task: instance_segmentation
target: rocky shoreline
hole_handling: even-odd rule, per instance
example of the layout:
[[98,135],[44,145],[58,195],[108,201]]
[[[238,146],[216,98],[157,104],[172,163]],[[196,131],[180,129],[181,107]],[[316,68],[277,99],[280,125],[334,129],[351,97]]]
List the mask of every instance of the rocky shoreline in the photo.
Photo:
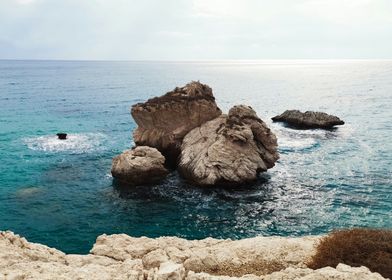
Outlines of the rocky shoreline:
[[[238,240],[208,238],[201,240],[188,240],[176,237],[136,238],[124,234],[100,235],[88,255],[66,254],[56,249],[30,242],[10,231],[0,231],[0,279],[108,279],[167,280],[220,280],[241,279],[245,280],[338,279],[385,279],[378,273],[374,273],[364,266],[352,267],[341,263],[334,267],[310,268],[322,236],[296,237],[257,237]],[[187,181],[199,186],[237,186],[256,181],[259,173],[264,172],[273,167],[279,158],[276,135],[249,105],[235,105],[225,115],[218,107],[210,87],[199,82],[192,82],[182,87],[178,87],[162,96],[132,106],[131,114],[138,126],[133,134],[136,145],[114,158],[111,171],[115,180],[129,186],[152,184],[160,181],[174,169]],[[272,119],[296,126],[311,128],[328,128],[345,123],[337,117],[318,112],[290,110]]]
[[321,237],[313,236],[296,238],[284,237],[257,237],[239,240],[224,240],[209,238],[192,241],[176,237],[162,237],[154,239],[145,237],[135,238],[124,234],[104,235],[99,236],[89,254],[85,255],[67,254],[44,245],[29,242],[24,238],[9,231],[1,231],[0,236],[0,279],[123,279],[152,280],[181,279],[198,280],[243,279],[252,280],[307,279],[385,279],[380,274],[371,272],[365,267],[351,267],[340,263],[336,268],[327,267],[315,270],[306,267],[306,263],[315,252],[315,246]]

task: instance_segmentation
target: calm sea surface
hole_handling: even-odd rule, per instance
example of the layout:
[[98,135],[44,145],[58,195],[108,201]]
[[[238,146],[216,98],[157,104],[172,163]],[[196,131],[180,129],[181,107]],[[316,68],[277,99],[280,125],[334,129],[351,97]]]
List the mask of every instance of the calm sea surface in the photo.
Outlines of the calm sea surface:
[[[261,235],[299,236],[325,233],[333,229],[359,226],[392,228],[392,61],[272,61],[183,63],[141,62],[0,61],[0,229],[13,231],[26,237],[31,241],[38,242],[72,253],[86,253],[101,233],[126,233],[133,236],[150,236],[174,235],[192,239],[210,236],[222,238],[240,238]],[[252,106],[278,136],[281,157],[274,168],[263,174],[256,185],[235,190],[212,189],[192,187],[182,182],[174,172],[160,185],[121,190],[113,186],[110,170],[112,157],[133,145],[131,133],[136,126],[129,113],[130,105],[161,94],[192,80],[199,80],[212,86],[218,105],[226,112],[234,104],[247,104]],[[332,131],[314,130],[295,130],[271,123],[270,118],[286,109],[321,110],[340,116],[347,124]],[[70,133],[69,140],[61,142],[54,135],[60,131]]]

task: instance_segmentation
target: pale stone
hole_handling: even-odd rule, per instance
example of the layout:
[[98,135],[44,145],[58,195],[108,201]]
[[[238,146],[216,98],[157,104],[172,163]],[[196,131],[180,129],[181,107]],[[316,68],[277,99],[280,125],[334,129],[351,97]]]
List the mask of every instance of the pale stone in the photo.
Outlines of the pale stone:
[[256,180],[258,173],[273,167],[279,156],[277,150],[277,140],[275,135],[257,115],[251,107],[243,105],[238,105],[230,109],[228,115],[223,115],[200,126],[189,132],[184,138],[181,148],[181,154],[178,169],[185,178],[199,185],[242,185]]
[[115,178],[120,182],[127,185],[140,185],[154,183],[158,182],[164,178],[170,172],[164,167],[165,159],[161,153],[157,149],[145,146],[140,146],[127,150],[113,159],[111,172],[114,178]]
[[320,279],[355,280],[359,279],[380,280],[385,279],[377,273],[373,273],[364,267],[354,268],[340,263],[336,268],[329,267],[316,270],[306,268],[305,264],[315,252],[315,246],[321,237],[286,238],[280,237],[257,237],[233,241],[208,238],[203,240],[187,240],[175,237],[162,237],[154,239],[144,237],[134,238],[124,234],[110,235],[101,235],[88,255],[65,254],[60,251],[38,244],[30,243],[19,236],[8,231],[0,233],[0,280],[19,279],[38,279],[42,280],[57,279],[77,279],[130,280],[233,280],[237,279],[248,280],[279,280],[284,279],[291,280],[298,279],[307,280]]
[[161,263],[167,262],[169,259],[166,253],[166,251],[160,248],[159,249],[152,251],[148,253],[142,258],[143,264],[144,267],[148,269],[155,267],[159,267]]
[[343,264],[339,264],[336,268],[328,267],[323,268],[314,270],[307,268],[288,268],[279,272],[275,272],[269,275],[262,277],[263,280],[283,280],[281,279],[290,280],[328,280],[332,279],[339,280],[381,280],[385,279],[378,273],[372,273],[368,268],[364,267],[351,267]]
[[157,280],[178,280],[185,279],[185,269],[182,264],[178,264],[173,262],[164,262],[163,264],[162,262],[157,273]]
[[138,126],[133,135],[134,140],[137,145],[144,145],[157,148],[166,158],[172,165],[176,164],[180,149],[183,137],[192,129],[199,126],[207,121],[215,118],[221,114],[221,110],[217,106],[212,91],[210,87],[199,82],[191,82],[183,87],[174,89],[173,91],[169,92],[162,96],[150,99],[144,103],[139,103],[132,106],[131,113]]

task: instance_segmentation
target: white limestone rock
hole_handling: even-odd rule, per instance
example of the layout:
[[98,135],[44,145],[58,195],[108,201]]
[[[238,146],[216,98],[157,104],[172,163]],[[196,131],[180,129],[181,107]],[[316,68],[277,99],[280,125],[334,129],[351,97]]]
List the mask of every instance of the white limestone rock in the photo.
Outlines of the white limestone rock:
[[162,237],[154,239],[144,237],[134,238],[124,234],[110,235],[102,235],[98,238],[90,254],[85,255],[65,254],[60,251],[43,245],[31,243],[19,236],[8,231],[0,233],[0,280],[21,279],[25,280],[30,279],[86,279],[121,280],[125,279],[142,280],[230,280],[238,279],[247,280],[288,280],[301,279],[305,280],[318,279],[356,280],[360,279],[379,280],[385,279],[377,273],[372,273],[365,267],[354,268],[340,263],[336,268],[328,267],[316,270],[306,268],[305,263],[315,253],[315,246],[320,237],[287,238],[281,237],[257,237],[233,241],[208,238],[203,240],[187,240],[175,237]]

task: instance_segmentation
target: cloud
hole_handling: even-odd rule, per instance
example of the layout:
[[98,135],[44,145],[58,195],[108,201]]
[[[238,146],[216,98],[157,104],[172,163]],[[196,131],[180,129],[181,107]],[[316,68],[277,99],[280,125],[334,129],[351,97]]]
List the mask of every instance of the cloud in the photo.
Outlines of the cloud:
[[241,1],[225,0],[194,0],[193,5],[194,15],[198,17],[203,17],[220,18],[227,17],[236,18],[250,15],[249,14],[249,11],[246,11],[249,6],[248,0]]
[[392,0],[276,0],[272,1],[260,0],[146,0],[142,1],[130,0],[66,0],[0,0],[0,38],[1,46],[0,58],[98,59],[237,59],[286,58],[315,58],[392,57],[392,39],[390,35],[392,28]]
[[16,0],[16,3],[18,4],[25,5],[32,4],[37,1],[35,0]]
[[392,18],[392,2],[388,0],[307,0],[298,6],[298,10],[308,17],[313,18],[321,19],[331,23],[345,25],[351,25],[366,24],[386,22],[391,22]]

